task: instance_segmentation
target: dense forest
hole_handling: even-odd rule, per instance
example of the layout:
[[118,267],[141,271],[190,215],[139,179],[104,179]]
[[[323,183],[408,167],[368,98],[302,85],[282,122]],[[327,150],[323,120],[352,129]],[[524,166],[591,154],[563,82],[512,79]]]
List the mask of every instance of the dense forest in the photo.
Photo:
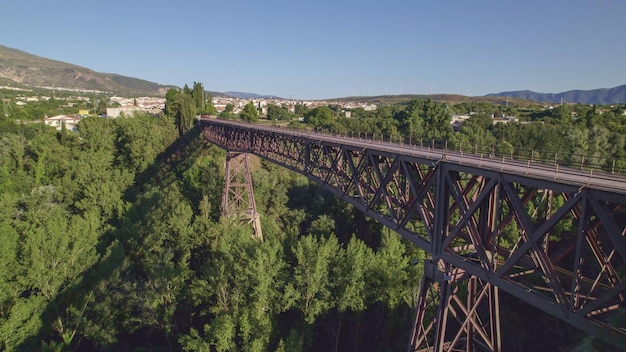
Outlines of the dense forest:
[[[40,123],[16,123],[10,118],[0,120],[0,350],[235,351],[391,351],[407,349],[425,254],[393,232],[318,188],[304,177],[259,159],[253,159],[253,182],[265,240],[254,240],[251,227],[219,216],[225,152],[205,142],[193,122],[196,112],[213,110],[195,88],[168,92],[166,109],[160,117],[138,114],[131,118],[107,119],[93,116],[82,119],[77,132],[58,130]],[[492,124],[492,113],[521,114],[512,107],[464,104],[450,106],[423,99],[367,111],[355,109],[347,119],[338,106],[298,107],[295,113],[277,105],[268,109],[268,119],[285,121],[298,126],[344,133],[348,131],[408,137],[444,139],[456,143],[506,146],[584,155],[600,160],[600,165],[614,159],[621,166],[625,155],[626,118],[619,107],[564,106],[549,110],[525,112],[524,120],[532,123]],[[538,338],[550,339],[546,348],[590,346],[590,338],[554,318],[536,319],[539,313],[504,295],[503,325],[506,350],[521,351],[538,347]],[[239,115],[228,111],[221,116],[255,121],[260,117],[252,104]],[[451,113],[474,113],[456,133],[450,125]]]

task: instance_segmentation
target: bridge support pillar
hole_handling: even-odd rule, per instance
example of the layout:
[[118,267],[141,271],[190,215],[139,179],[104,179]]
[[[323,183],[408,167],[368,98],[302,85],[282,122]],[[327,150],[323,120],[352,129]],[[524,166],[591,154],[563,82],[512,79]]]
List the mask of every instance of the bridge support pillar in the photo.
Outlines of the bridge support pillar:
[[453,269],[441,262],[436,263],[432,262],[426,262],[424,275],[417,307],[415,322],[410,345],[408,351],[412,352],[419,351],[437,352],[446,351],[464,351],[468,352],[501,351],[501,339],[498,288],[493,285],[468,274],[457,268]]
[[225,180],[222,198],[222,215],[231,218],[240,218],[252,224],[254,232],[254,237],[261,240],[263,239],[260,221],[260,216],[256,209],[256,205],[255,201],[249,163],[249,154],[236,152],[228,152],[225,167]]

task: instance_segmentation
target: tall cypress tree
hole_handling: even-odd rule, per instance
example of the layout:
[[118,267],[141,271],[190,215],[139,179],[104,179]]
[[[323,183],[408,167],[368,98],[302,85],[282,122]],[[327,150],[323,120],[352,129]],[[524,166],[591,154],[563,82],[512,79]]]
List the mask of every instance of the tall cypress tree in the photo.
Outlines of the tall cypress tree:
[[198,82],[194,82],[194,84],[192,94],[193,100],[194,100],[197,111],[203,112],[205,109],[206,103],[205,92],[202,83]]
[[192,127],[194,118],[196,113],[196,109],[194,104],[191,95],[185,94],[180,94],[177,99],[179,104],[179,108],[176,114],[176,122],[179,132],[180,137]]

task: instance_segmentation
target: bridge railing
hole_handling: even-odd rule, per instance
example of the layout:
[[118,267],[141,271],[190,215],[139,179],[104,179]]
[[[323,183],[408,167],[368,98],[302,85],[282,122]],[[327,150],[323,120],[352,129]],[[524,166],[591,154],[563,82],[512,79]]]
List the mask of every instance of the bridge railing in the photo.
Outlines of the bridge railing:
[[576,169],[587,172],[592,171],[599,171],[609,174],[626,175],[626,159],[593,155],[576,154],[563,151],[550,151],[515,147],[504,144],[492,145],[467,143],[438,139],[406,137],[406,136],[351,132],[342,134],[338,134],[325,131],[315,131],[324,134],[386,143],[386,142],[432,149],[443,151],[457,152],[463,154],[469,154],[487,158],[492,158],[508,160],[514,160],[532,164],[539,164]]
[[[358,132],[337,133],[326,130],[314,130],[313,132],[331,136],[343,137],[382,143],[397,144],[412,147],[417,147],[433,149],[444,153],[453,152],[477,156],[483,158],[491,158],[500,160],[504,162],[510,160],[524,163],[530,165],[540,165],[551,166],[557,169],[565,168],[581,170],[587,173],[596,172],[618,175],[626,175],[626,159],[594,155],[575,154],[564,151],[551,151],[514,147],[505,142],[494,145],[480,144],[476,143],[472,144],[448,140],[425,138],[418,138],[407,136]],[[275,124],[256,124],[257,128],[268,129],[278,128],[285,130],[304,132],[311,132],[310,130],[292,125],[280,125]]]

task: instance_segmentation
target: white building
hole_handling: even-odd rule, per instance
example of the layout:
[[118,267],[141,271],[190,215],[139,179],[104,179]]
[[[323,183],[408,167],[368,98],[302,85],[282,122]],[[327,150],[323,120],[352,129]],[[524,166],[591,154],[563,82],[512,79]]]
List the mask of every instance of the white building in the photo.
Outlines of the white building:
[[59,115],[51,117],[46,117],[43,122],[47,125],[55,127],[57,130],[61,130],[64,123],[67,130],[71,130],[76,131],[77,129],[77,125],[81,118],[77,117],[62,115]]

